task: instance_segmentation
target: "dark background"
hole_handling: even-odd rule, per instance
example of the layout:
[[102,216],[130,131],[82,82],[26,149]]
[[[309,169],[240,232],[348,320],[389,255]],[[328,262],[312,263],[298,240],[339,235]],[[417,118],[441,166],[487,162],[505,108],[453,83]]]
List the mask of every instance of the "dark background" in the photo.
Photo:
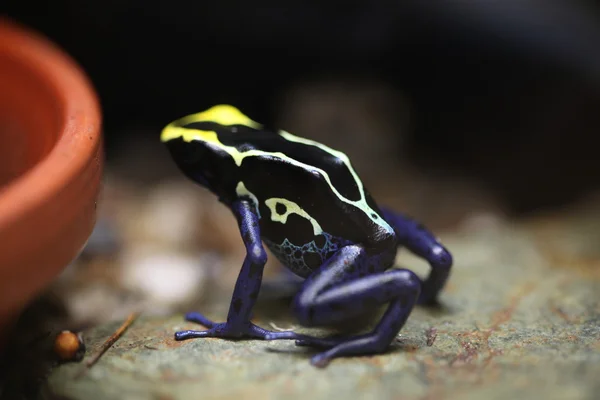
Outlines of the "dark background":
[[209,2],[185,0],[158,1],[128,0],[85,1],[77,0],[31,1],[3,0],[0,10],[52,38],[79,62],[91,78],[102,100],[109,163],[130,127],[144,126],[153,141],[165,122],[220,102],[234,103],[259,121],[275,121],[282,89],[305,79],[347,76],[356,78],[374,76],[405,92],[413,105],[408,144],[410,158],[418,165],[456,170],[487,182],[517,213],[562,204],[580,196],[600,183],[600,160],[597,136],[600,132],[600,30],[598,1],[537,1],[515,0],[494,1],[396,2],[379,0],[370,2],[230,1]]

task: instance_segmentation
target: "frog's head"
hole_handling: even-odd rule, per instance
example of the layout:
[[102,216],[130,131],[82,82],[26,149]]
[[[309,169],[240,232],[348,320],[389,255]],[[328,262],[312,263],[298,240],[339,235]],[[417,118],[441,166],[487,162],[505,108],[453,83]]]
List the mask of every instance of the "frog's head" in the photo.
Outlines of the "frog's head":
[[218,192],[218,187],[227,179],[238,160],[236,156],[240,155],[237,148],[223,144],[219,136],[224,131],[234,131],[240,127],[259,129],[261,125],[247,117],[235,107],[228,105],[217,105],[205,111],[183,117],[171,123],[164,128],[161,134],[161,141],[166,144],[174,160],[181,170],[191,179],[213,191]]

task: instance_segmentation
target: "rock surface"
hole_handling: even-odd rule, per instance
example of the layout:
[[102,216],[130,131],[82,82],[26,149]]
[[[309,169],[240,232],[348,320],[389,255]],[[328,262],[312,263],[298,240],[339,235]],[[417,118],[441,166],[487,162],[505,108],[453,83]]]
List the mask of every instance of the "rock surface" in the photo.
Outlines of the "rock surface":
[[[53,369],[42,390],[47,398],[72,399],[236,399],[254,398],[293,399],[366,398],[381,399],[504,399],[508,398],[593,399],[600,389],[600,254],[596,254],[600,240],[600,229],[590,229],[586,235],[573,235],[568,224],[537,224],[526,227],[479,221],[443,239],[455,255],[455,268],[450,282],[440,299],[441,305],[437,309],[416,308],[391,351],[383,355],[335,360],[324,370],[309,365],[310,350],[298,347],[291,341],[268,342],[203,339],[175,343],[172,332],[185,328],[195,328],[194,324],[184,322],[181,315],[165,318],[141,316],[117,343],[80,379],[74,378],[83,364],[66,364]],[[256,322],[265,328],[290,327],[295,323],[285,308],[263,300],[255,310]],[[121,323],[116,322],[84,332],[88,360]],[[597,245],[562,246],[573,250],[568,257],[558,257],[550,251],[569,241],[588,241]],[[404,252],[399,257],[399,265],[414,267],[420,274],[425,271],[423,262]],[[225,317],[228,302],[226,293],[223,303],[205,312],[219,321]],[[299,329],[313,334],[320,331]]]

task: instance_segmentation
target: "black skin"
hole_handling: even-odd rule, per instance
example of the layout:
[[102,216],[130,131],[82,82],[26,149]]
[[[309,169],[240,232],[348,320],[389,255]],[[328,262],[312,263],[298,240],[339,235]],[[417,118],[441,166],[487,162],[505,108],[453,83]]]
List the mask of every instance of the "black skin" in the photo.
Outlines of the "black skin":
[[[203,331],[189,330],[175,333],[176,340],[206,337],[233,338],[252,338],[268,340],[294,339],[298,345],[322,348],[322,352],[312,358],[311,363],[316,366],[325,366],[335,357],[376,354],[386,350],[403,326],[417,303],[427,304],[434,303],[449,277],[452,264],[452,255],[425,227],[402,214],[379,208],[365,188],[364,194],[370,216],[361,208],[340,199],[319,170],[325,172],[340,195],[353,202],[361,198],[358,183],[353,177],[347,164],[333,154],[316,146],[287,140],[275,131],[254,129],[243,125],[221,125],[214,122],[205,121],[188,124],[185,128],[216,132],[219,143],[215,144],[199,140],[185,141],[181,138],[170,139],[166,144],[174,160],[184,174],[197,183],[211,190],[235,215],[247,252],[235,287],[226,323],[216,323],[196,312],[187,314],[186,319],[208,327]],[[303,326],[323,326],[349,320],[380,305],[387,305],[387,310],[375,328],[367,334],[342,337],[317,338],[290,332],[268,331],[251,323],[251,314],[261,287],[263,272],[267,257],[263,241],[284,265],[304,280],[293,302],[293,312]],[[432,268],[424,282],[409,269],[392,269],[397,251],[401,245],[428,261]],[[272,211],[265,202],[273,197],[294,202],[319,225],[321,231],[316,233],[314,226],[304,215],[289,214],[285,223],[273,219]],[[222,145],[233,147],[241,153],[253,150],[284,154],[288,159],[269,154],[245,157],[239,167]],[[235,191],[241,181],[254,197]],[[279,203],[276,213],[281,216],[288,209]],[[301,162],[301,166],[293,164],[290,159]]]

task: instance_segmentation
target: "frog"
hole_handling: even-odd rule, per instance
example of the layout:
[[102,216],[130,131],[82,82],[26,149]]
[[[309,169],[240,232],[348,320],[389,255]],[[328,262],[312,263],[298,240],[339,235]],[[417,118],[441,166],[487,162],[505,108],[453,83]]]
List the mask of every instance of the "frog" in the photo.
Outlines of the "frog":
[[[253,120],[232,104],[217,104],[203,111],[176,119],[162,129],[160,137],[178,170],[191,181],[209,191],[234,214],[245,249],[245,255],[233,290],[226,321],[216,322],[195,311],[185,314],[184,320],[204,326],[206,330],[182,330],[174,333],[174,339],[179,341],[197,338],[219,338],[227,340],[294,340],[296,345],[314,348],[318,352],[309,360],[314,367],[325,367],[335,358],[368,356],[384,353],[393,343],[416,306],[437,304],[439,296],[450,276],[453,260],[451,253],[431,231],[412,217],[376,203],[346,154],[329,146]],[[309,329],[347,322],[378,308],[383,311],[375,327],[366,333],[338,334],[322,337],[298,333],[293,330],[268,330],[253,323],[253,310],[260,292],[268,254],[266,249],[299,280],[299,287],[290,303],[290,309],[300,325]],[[410,269],[395,266],[398,251],[403,247],[428,263],[428,272],[423,279]]]

